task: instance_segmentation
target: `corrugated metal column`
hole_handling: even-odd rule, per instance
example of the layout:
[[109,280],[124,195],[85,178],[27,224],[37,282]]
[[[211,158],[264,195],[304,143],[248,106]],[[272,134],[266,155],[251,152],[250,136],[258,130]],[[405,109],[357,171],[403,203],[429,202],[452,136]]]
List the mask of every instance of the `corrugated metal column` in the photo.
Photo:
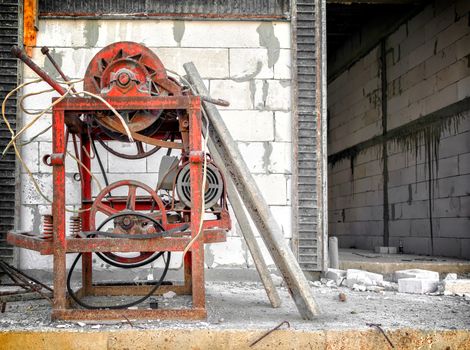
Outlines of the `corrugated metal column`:
[[[0,103],[2,103],[7,93],[17,86],[18,80],[18,66],[17,59],[11,55],[10,50],[12,45],[18,45],[19,39],[19,29],[21,24],[19,16],[20,1],[10,0],[0,0]],[[0,158],[0,259],[11,263],[13,259],[13,247],[6,244],[6,232],[14,228],[15,222],[15,214],[16,170],[15,155],[11,150],[2,158]],[[6,115],[11,126],[16,130],[16,98],[14,95],[8,102],[6,106]],[[0,150],[3,150],[9,141],[11,135],[1,117],[0,120]]]
[[321,112],[319,106],[321,106],[321,87],[318,80],[318,53],[318,46],[321,41],[318,32],[318,4],[323,0],[301,0],[292,2],[292,18],[294,58],[293,73],[297,88],[294,92],[293,127],[294,158],[293,189],[293,249],[297,254],[300,265],[305,272],[321,271],[324,267],[323,232],[322,228],[323,220],[321,211],[322,205],[322,191],[320,178],[322,173],[321,158],[321,127]]

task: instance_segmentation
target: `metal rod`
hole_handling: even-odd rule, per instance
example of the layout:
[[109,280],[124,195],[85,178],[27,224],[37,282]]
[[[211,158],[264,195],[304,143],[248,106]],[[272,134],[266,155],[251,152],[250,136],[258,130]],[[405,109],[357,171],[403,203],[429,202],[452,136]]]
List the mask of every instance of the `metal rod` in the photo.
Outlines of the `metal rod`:
[[[213,128],[212,136],[215,145],[223,159],[230,175],[234,181],[235,185],[270,253],[285,281],[301,316],[305,319],[312,319],[320,313],[319,309],[312,294],[309,284],[292,251],[286,242],[281,230],[244,160],[236,144],[228,130],[216,107],[212,104],[203,101],[203,106]],[[200,95],[208,95],[208,91],[203,82],[194,64],[190,62],[183,65],[190,82]]]
[[370,327],[374,327],[378,329],[382,334],[385,338],[391,347],[391,348],[395,348],[394,345],[381,326],[381,324],[370,323],[366,323],[366,325]]
[[[68,82],[69,80],[68,78],[63,72],[55,60],[51,55],[49,52],[49,48],[46,46],[45,46],[41,48],[41,52],[47,57],[59,74],[65,82]],[[72,87],[71,91],[75,93],[77,92],[75,88],[73,87]]]
[[250,347],[252,347],[270,334],[276,330],[278,330],[282,325],[286,324],[289,329],[290,327],[290,323],[286,320],[282,322],[275,327],[265,333],[260,337],[256,340],[250,344]]
[[11,49],[11,53],[16,57],[22,61],[55,90],[61,95],[65,95],[66,91],[63,87],[52,78],[41,68],[28,57],[25,52],[18,47],[19,46],[14,45]]

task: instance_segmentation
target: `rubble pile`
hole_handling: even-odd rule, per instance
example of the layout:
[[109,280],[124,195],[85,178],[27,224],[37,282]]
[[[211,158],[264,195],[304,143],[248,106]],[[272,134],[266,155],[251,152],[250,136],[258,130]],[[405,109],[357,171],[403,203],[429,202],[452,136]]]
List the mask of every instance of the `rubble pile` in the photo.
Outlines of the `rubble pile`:
[[351,269],[343,270],[330,268],[319,281],[310,282],[312,286],[322,288],[334,288],[345,287],[357,291],[382,292],[389,291],[401,293],[414,294],[442,295],[447,296],[460,296],[465,298],[465,300],[470,301],[470,279],[459,279],[456,273],[448,273],[445,278],[441,280],[438,272],[420,269],[411,269],[396,271],[390,276],[385,276],[381,274],[355,269]]

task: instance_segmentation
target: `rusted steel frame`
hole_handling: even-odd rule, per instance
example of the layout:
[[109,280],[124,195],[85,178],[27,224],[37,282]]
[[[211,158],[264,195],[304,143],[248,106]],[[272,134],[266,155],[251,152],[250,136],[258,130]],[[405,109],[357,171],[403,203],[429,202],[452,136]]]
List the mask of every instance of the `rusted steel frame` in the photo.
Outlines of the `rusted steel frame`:
[[52,254],[52,242],[47,241],[39,237],[29,236],[11,231],[7,233],[7,242],[12,245],[32,250],[36,251],[43,255],[48,255]]
[[[44,240],[37,237],[24,235],[12,232],[9,232],[7,236],[7,242],[16,246],[36,251],[43,255],[49,255],[53,254],[53,242]],[[67,253],[78,252],[92,252],[91,246],[105,246],[107,247],[102,249],[119,249],[116,242],[111,248],[109,245],[111,239],[107,238],[91,238],[87,239],[79,238],[67,238]],[[226,235],[225,230],[221,229],[219,230],[216,229],[212,230],[204,230],[204,243],[211,243],[226,242]],[[145,247],[148,247],[149,241],[121,239],[132,244],[132,251],[137,251],[134,249],[143,249],[143,242],[147,242]],[[178,237],[173,239],[178,239],[177,243],[181,252],[184,248],[185,244],[189,243],[189,237]],[[164,249],[167,245],[166,244],[162,246],[156,243],[153,249],[158,250]],[[154,240],[163,240],[161,237]]]
[[115,19],[117,20],[133,18],[140,19],[169,19],[167,18],[176,19],[200,19],[223,20],[287,20],[291,17],[287,14],[283,15],[253,14],[232,14],[210,13],[149,13],[145,12],[141,13],[133,13],[122,15],[111,15],[107,13],[85,12],[68,13],[58,12],[40,12],[39,17],[58,18],[82,18],[95,19],[98,17],[105,19]]
[[[98,296],[138,296],[147,295],[148,293],[153,287],[152,285],[125,285],[119,286],[109,285],[101,285],[97,286],[93,285],[90,289],[85,295]],[[191,295],[191,288],[185,285],[161,285],[153,295],[161,295],[169,291],[173,291],[178,295]]]
[[32,47],[36,46],[38,27],[38,11],[39,13],[38,4],[38,0],[24,0],[23,5],[23,42],[27,55],[31,57],[32,55]]
[[71,320],[122,320],[123,318],[136,319],[161,319],[176,320],[180,319],[193,320],[198,320],[206,318],[206,310],[202,308],[196,309],[193,308],[189,309],[131,309],[109,310],[104,309],[96,310],[74,309],[54,309],[52,312],[52,320]]
[[0,262],[3,266],[2,267],[6,265],[8,269],[16,275],[18,276],[22,276],[24,281],[30,286],[32,285],[27,282],[31,281],[40,286],[52,292],[54,290],[48,286],[44,284],[38,280],[28,275],[14,267],[4,262],[0,261]]
[[[53,262],[54,284],[54,298],[53,309],[58,310],[65,309],[66,305],[66,252],[65,221],[65,197],[66,193],[65,184],[65,167],[64,160],[53,165],[53,198],[52,213],[54,218],[53,225]],[[64,114],[64,110],[53,109],[52,127],[53,155],[65,155],[66,147],[64,135],[65,133]]]
[[[122,97],[108,97],[102,96],[107,102],[117,110],[128,110],[151,109],[189,109],[195,99],[199,99],[198,97],[190,96],[178,96],[152,97],[144,96]],[[55,105],[54,108],[58,110],[76,111],[81,112],[103,110],[109,110],[108,106],[99,100],[87,97],[66,97]]]
[[[312,320],[320,311],[316,303],[307,280],[292,251],[286,242],[279,226],[246,164],[237,146],[215,106],[209,103],[204,102],[204,109],[214,130],[214,134],[219,138],[214,143],[222,157],[242,199],[246,206],[275,263],[283,277],[300,314],[303,318]],[[208,92],[194,64],[190,62],[183,65],[189,79],[199,94],[206,95]]]
[[[192,207],[191,214],[191,236],[193,240],[198,234],[200,223],[203,218],[202,205],[203,198],[202,183],[203,168],[202,166],[204,155],[202,154],[201,103],[200,98],[192,98],[191,108],[189,110],[189,143],[190,179]],[[204,263],[204,258],[203,235],[201,235],[194,242],[191,248],[191,260],[192,292],[192,307],[196,309],[205,309]]]
[[63,87],[52,78],[41,68],[28,57],[25,52],[16,46],[12,46],[11,53],[16,57],[22,61],[36,73],[40,77],[61,95],[65,95],[66,91]]
[[[88,291],[92,283],[92,256],[91,252],[84,252],[81,259],[82,267],[82,287],[85,293]],[[92,177],[87,171],[82,171],[83,175],[81,178],[81,191],[82,209],[88,209],[90,206],[88,202],[92,200]],[[87,134],[82,134],[80,140],[80,158],[85,167],[92,171],[90,155],[91,153],[91,142],[92,142]],[[90,230],[90,211],[86,210],[80,214],[82,223],[82,231],[86,231]]]
[[[125,252],[148,251],[183,251],[185,247],[190,241],[190,237],[173,237],[171,238],[157,238],[146,240],[120,239],[108,238],[94,238],[86,239],[76,238],[67,239],[67,253],[88,252]],[[225,234],[220,234],[207,241],[207,243],[225,242]],[[201,240],[204,240],[204,235],[201,235]]]

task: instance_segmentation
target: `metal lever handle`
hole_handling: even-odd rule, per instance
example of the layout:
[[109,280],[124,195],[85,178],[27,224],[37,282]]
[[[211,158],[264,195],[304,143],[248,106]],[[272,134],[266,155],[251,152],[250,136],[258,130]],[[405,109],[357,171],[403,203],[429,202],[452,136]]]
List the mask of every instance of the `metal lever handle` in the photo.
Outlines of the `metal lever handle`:
[[52,78],[41,68],[28,57],[25,52],[18,47],[19,46],[14,45],[11,49],[11,53],[16,57],[22,61],[36,73],[40,77],[61,95],[65,95],[66,91],[63,87]]

